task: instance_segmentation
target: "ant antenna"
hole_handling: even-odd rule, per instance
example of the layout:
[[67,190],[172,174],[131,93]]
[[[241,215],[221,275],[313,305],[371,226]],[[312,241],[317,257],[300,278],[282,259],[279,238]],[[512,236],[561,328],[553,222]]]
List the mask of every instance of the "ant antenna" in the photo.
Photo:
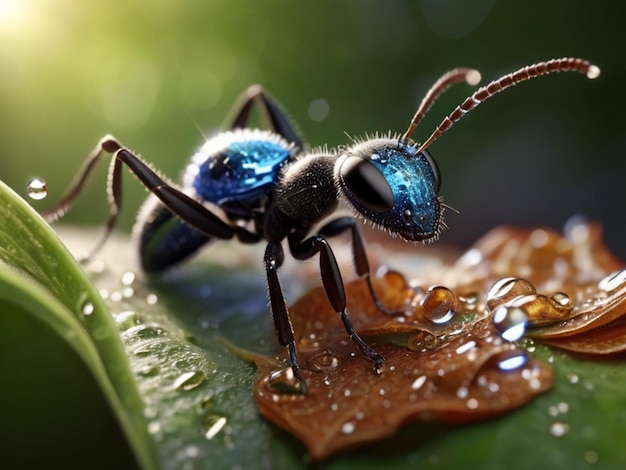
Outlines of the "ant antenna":
[[439,78],[427,92],[411,121],[408,128],[401,138],[401,141],[406,142],[415,129],[432,106],[438,97],[450,87],[454,84],[458,83],[465,82],[471,85],[477,85],[481,79],[481,75],[478,70],[466,68],[457,68],[446,73]]
[[551,73],[571,71],[584,74],[590,79],[596,79],[600,74],[600,69],[588,61],[578,58],[561,58],[536,63],[522,68],[493,81],[487,85],[480,88],[469,97],[444,119],[431,135],[418,149],[418,154],[424,150],[470,111],[486,100],[498,93],[523,81],[543,75]]

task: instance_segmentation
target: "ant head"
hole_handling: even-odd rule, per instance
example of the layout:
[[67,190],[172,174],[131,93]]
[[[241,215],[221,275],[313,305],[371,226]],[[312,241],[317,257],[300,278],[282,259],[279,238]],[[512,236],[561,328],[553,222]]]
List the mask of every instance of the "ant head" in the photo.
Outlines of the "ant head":
[[417,153],[417,147],[397,138],[374,138],[356,144],[342,152],[335,165],[335,175],[344,196],[363,218],[409,241],[435,241],[442,228],[442,202],[438,194],[440,187],[440,175],[436,163],[427,151]]
[[341,152],[335,167],[335,178],[345,198],[365,219],[410,241],[435,241],[445,224],[442,218],[444,205],[440,196],[440,176],[436,163],[425,149],[475,107],[496,94],[520,82],[543,75],[558,72],[575,72],[584,74],[591,79],[598,77],[600,69],[584,59],[566,57],[532,64],[500,78],[480,88],[450,113],[423,144],[418,146],[411,143],[410,136],[437,98],[452,85],[465,82],[474,86],[480,79],[480,73],[474,69],[461,68],[455,69],[441,76],[426,94],[404,134],[398,138],[374,138],[359,142]]

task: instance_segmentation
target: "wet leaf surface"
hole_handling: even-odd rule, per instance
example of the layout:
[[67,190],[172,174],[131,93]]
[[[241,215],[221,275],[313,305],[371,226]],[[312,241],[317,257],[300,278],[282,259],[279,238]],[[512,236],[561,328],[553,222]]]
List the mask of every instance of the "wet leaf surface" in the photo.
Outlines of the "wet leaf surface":
[[[312,290],[291,308],[302,372],[308,388],[304,394],[294,378],[284,352],[272,357],[253,356],[260,373],[254,393],[262,415],[303,441],[314,461],[396,434],[401,425],[414,421],[462,423],[486,419],[520,406],[552,386],[552,367],[530,357],[530,353],[516,343],[524,334],[551,345],[579,353],[608,355],[626,350],[626,279],[621,262],[614,258],[602,244],[599,227],[574,221],[563,236],[551,230],[494,229],[455,263],[408,284],[400,274],[388,271],[375,287],[387,308],[404,310],[402,314],[391,316],[378,310],[362,280],[347,285],[348,309],[356,328],[386,360],[384,368],[377,373],[348,338],[337,314],[331,309],[322,288]],[[536,349],[532,340],[522,340],[530,350]]]

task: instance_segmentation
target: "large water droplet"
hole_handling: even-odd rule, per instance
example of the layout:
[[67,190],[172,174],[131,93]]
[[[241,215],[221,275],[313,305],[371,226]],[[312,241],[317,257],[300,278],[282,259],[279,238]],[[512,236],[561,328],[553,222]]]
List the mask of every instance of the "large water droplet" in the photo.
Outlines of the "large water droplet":
[[500,333],[503,338],[508,341],[516,341],[522,337],[525,331],[528,320],[528,316],[522,308],[516,306],[506,305],[502,305],[497,307],[493,315],[493,322],[495,327]]
[[434,323],[441,324],[449,322],[453,317],[456,311],[459,307],[459,302],[458,298],[454,292],[447,288],[442,286],[436,286],[427,291],[421,302],[424,317]]
[[487,306],[492,310],[496,307],[513,299],[519,296],[532,294],[536,294],[536,289],[531,283],[524,279],[512,277],[508,277],[499,280],[490,288],[487,294]]
[[38,178],[34,178],[30,180],[27,186],[27,193],[30,198],[34,200],[41,200],[45,198],[48,194],[48,188],[46,182],[42,179]]

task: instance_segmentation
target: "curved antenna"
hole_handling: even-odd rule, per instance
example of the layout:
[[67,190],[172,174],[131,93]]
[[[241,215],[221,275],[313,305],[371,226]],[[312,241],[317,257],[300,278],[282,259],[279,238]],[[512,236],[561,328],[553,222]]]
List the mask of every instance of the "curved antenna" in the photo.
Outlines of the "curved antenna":
[[480,88],[469,97],[444,119],[431,135],[419,148],[417,154],[425,149],[470,111],[486,100],[498,93],[523,81],[543,75],[559,72],[575,72],[584,74],[590,79],[596,79],[600,74],[600,69],[588,61],[578,58],[561,58],[536,63],[522,68],[493,81],[487,85]]
[[457,83],[465,82],[471,85],[477,85],[481,79],[481,75],[478,70],[466,68],[456,68],[446,73],[439,78],[428,91],[424,97],[410,123],[408,128],[401,138],[402,141],[408,141],[410,136],[439,96],[451,86]]

